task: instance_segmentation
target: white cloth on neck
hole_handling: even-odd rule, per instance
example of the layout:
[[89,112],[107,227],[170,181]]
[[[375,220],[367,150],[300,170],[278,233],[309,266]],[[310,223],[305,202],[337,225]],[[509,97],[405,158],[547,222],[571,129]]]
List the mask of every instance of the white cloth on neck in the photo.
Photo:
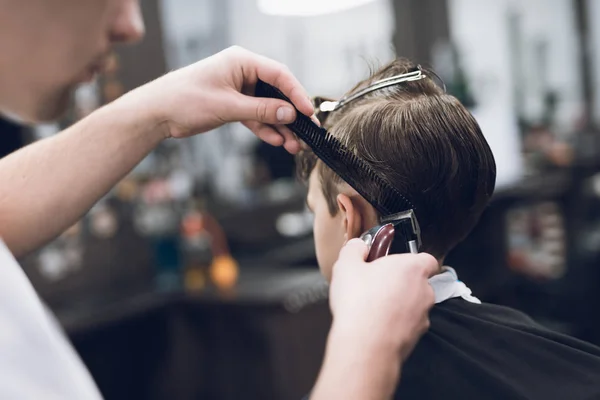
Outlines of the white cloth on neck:
[[460,297],[469,302],[477,304],[481,304],[481,301],[472,295],[472,291],[461,281],[458,278],[457,274],[453,268],[446,266],[442,267],[443,272],[430,278],[429,282],[434,291],[435,297],[435,303],[438,304],[452,298]]

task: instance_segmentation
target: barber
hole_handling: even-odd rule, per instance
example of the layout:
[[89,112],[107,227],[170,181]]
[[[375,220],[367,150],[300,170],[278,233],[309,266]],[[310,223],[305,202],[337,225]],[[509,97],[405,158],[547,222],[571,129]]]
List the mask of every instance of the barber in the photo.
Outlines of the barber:
[[[294,153],[300,145],[284,125],[296,119],[295,109],[281,100],[252,98],[254,84],[261,79],[277,87],[288,96],[300,112],[312,116],[312,105],[304,89],[284,65],[234,46],[186,68],[175,71],[130,92],[57,135],[30,145],[0,160],[0,371],[0,398],[97,399],[101,397],[89,374],[40,300],[15,259],[47,243],[76,221],[102,196],[162,141],[187,137],[208,131],[230,122],[240,121],[264,141]],[[437,268],[437,262],[429,255],[400,255],[388,257],[367,265],[364,261],[367,247],[359,241],[350,241],[343,250],[334,270],[330,299],[334,320],[321,373],[311,399],[379,399],[391,396],[400,373],[400,366],[428,325],[427,313],[433,302],[433,293],[426,280]],[[0,112],[30,123],[55,119],[64,111],[75,87],[100,72],[106,54],[114,43],[138,41],[145,33],[138,0],[0,0]]]

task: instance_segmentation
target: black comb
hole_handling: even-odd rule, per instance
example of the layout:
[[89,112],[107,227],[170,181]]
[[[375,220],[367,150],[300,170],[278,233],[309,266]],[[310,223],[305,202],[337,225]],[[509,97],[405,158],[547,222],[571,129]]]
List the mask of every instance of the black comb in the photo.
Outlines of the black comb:
[[[325,129],[318,126],[308,117],[297,110],[297,120],[286,126],[311,148],[315,155],[367,200],[382,216],[393,214],[415,208],[411,202],[386,180],[379,175],[362,159],[358,157]],[[283,93],[276,88],[258,79],[255,91],[256,97],[275,98],[292,103]],[[382,189],[380,198],[376,198],[369,192],[368,187],[374,185]]]

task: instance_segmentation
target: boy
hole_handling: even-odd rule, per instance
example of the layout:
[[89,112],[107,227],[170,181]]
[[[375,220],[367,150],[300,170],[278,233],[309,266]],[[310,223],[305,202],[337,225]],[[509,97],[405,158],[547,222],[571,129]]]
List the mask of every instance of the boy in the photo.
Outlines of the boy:
[[[472,230],[491,197],[495,183],[495,162],[491,151],[476,121],[460,102],[435,84],[429,71],[422,71],[424,77],[373,90],[336,108],[327,115],[320,116],[323,126],[396,188],[414,204],[423,244],[420,250],[432,254],[442,266],[445,255]],[[430,314],[431,326],[403,367],[401,380],[395,396],[400,399],[600,399],[600,348],[542,328],[522,313],[507,308],[481,303],[459,279],[451,268],[441,267],[440,274],[430,280],[436,296],[436,305]],[[304,151],[298,158],[301,176],[309,182],[307,204],[314,214],[314,235],[318,263],[325,277],[331,280],[331,270],[337,254],[345,242],[378,224],[380,216],[368,202],[309,151]],[[353,88],[345,99],[383,79],[400,76],[421,69],[405,60],[396,60]],[[380,194],[375,187],[372,194],[376,199]]]

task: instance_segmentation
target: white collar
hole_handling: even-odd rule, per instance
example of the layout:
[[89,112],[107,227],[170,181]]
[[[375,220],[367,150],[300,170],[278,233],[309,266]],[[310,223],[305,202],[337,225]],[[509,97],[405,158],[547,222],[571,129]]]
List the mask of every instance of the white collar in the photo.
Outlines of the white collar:
[[477,304],[481,304],[481,301],[472,295],[472,291],[461,281],[458,278],[457,274],[453,268],[446,266],[442,267],[443,272],[430,278],[429,282],[434,291],[435,297],[435,303],[438,304],[452,298],[460,297],[469,302]]

